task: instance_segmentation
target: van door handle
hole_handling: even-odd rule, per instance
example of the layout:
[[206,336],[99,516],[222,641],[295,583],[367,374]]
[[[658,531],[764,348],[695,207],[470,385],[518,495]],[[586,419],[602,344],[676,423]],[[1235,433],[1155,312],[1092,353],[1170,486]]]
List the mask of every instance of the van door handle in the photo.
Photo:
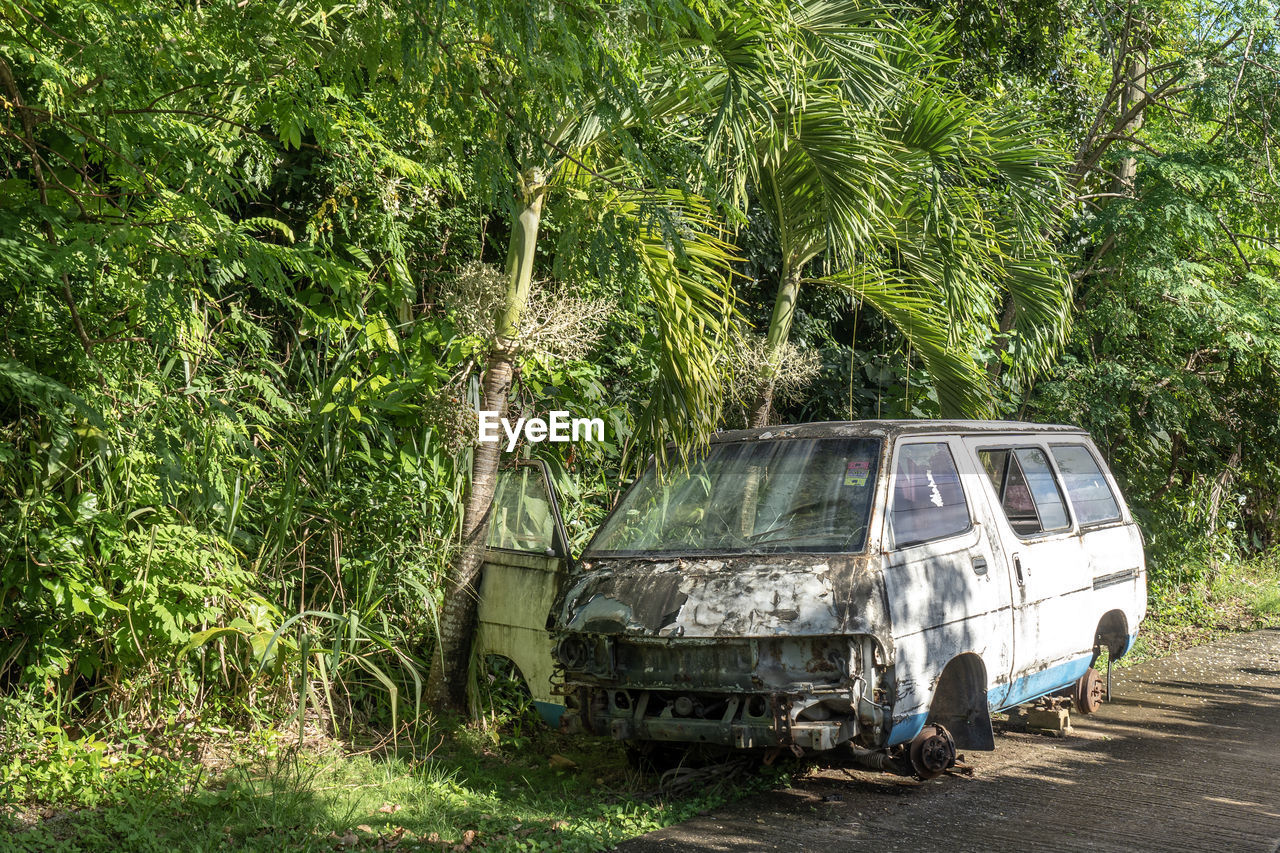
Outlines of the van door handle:
[[1021,586],[1025,584],[1023,570],[1019,554],[1013,554],[1013,561],[1017,582]]
[[987,572],[987,562],[985,558],[981,556],[973,557],[972,567],[976,575],[985,575]]

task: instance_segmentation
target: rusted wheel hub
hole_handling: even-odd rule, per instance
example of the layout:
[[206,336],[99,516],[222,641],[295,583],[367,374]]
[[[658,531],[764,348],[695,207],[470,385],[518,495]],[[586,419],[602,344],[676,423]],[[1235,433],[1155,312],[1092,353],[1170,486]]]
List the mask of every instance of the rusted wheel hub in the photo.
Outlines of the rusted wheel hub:
[[927,724],[911,743],[909,752],[912,766],[919,778],[925,780],[937,777],[956,762],[956,749],[954,741],[946,728],[938,724]]
[[1076,683],[1072,696],[1074,708],[1084,714],[1092,714],[1100,708],[1104,699],[1104,686],[1097,670],[1090,667]]

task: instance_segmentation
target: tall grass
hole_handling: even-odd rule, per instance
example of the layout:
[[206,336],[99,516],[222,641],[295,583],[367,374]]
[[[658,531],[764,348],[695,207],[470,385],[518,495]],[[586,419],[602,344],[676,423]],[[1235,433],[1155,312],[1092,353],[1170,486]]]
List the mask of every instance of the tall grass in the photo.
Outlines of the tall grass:
[[0,396],[0,685],[39,684],[58,713],[155,719],[174,709],[191,714],[215,698],[222,712],[273,720],[321,715],[335,731],[368,722],[396,727],[419,714],[424,650],[431,645],[441,583],[454,546],[462,477],[447,423],[421,416],[442,389],[416,375],[408,359],[388,358],[385,339],[374,342],[366,329],[322,334],[289,350],[288,359],[264,344],[270,330],[253,324],[228,335],[195,373],[169,358],[158,372],[146,369],[147,355],[163,358],[163,348],[139,354],[100,390],[80,397],[52,381],[30,384],[20,395]]

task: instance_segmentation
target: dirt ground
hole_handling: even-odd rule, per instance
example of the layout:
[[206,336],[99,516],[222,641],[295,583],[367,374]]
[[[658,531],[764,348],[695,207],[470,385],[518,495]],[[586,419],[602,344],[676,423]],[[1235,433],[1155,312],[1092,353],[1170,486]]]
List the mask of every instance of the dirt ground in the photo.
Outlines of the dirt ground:
[[671,853],[688,850],[901,851],[1075,850],[1246,851],[1280,853],[1280,629],[1239,635],[1114,672],[1112,701],[1091,717],[1072,715],[1073,735],[1057,738],[1009,731],[997,733],[995,753],[967,752],[974,776],[947,776],[924,783],[871,772],[829,770],[815,772],[786,789],[760,794],[718,811],[622,844],[624,853]]

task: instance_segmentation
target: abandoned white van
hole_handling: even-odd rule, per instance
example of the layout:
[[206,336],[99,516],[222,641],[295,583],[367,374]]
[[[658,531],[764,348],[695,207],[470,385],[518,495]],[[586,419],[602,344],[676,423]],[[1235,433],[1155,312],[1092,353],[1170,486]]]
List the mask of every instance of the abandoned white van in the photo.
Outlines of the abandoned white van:
[[609,514],[576,566],[571,564],[553,493],[538,463],[524,463],[505,475],[493,510],[490,544],[482,586],[480,649],[514,661],[543,709],[566,729],[606,735],[640,745],[665,742],[838,755],[868,766],[929,778],[955,763],[956,748],[993,749],[990,714],[1049,694],[1071,691],[1077,709],[1094,711],[1103,695],[1094,662],[1103,648],[1115,660],[1129,651],[1147,606],[1142,537],[1089,434],[1071,426],[979,421],[864,421],[797,425],[720,433],[689,468],[660,474],[652,465]]

